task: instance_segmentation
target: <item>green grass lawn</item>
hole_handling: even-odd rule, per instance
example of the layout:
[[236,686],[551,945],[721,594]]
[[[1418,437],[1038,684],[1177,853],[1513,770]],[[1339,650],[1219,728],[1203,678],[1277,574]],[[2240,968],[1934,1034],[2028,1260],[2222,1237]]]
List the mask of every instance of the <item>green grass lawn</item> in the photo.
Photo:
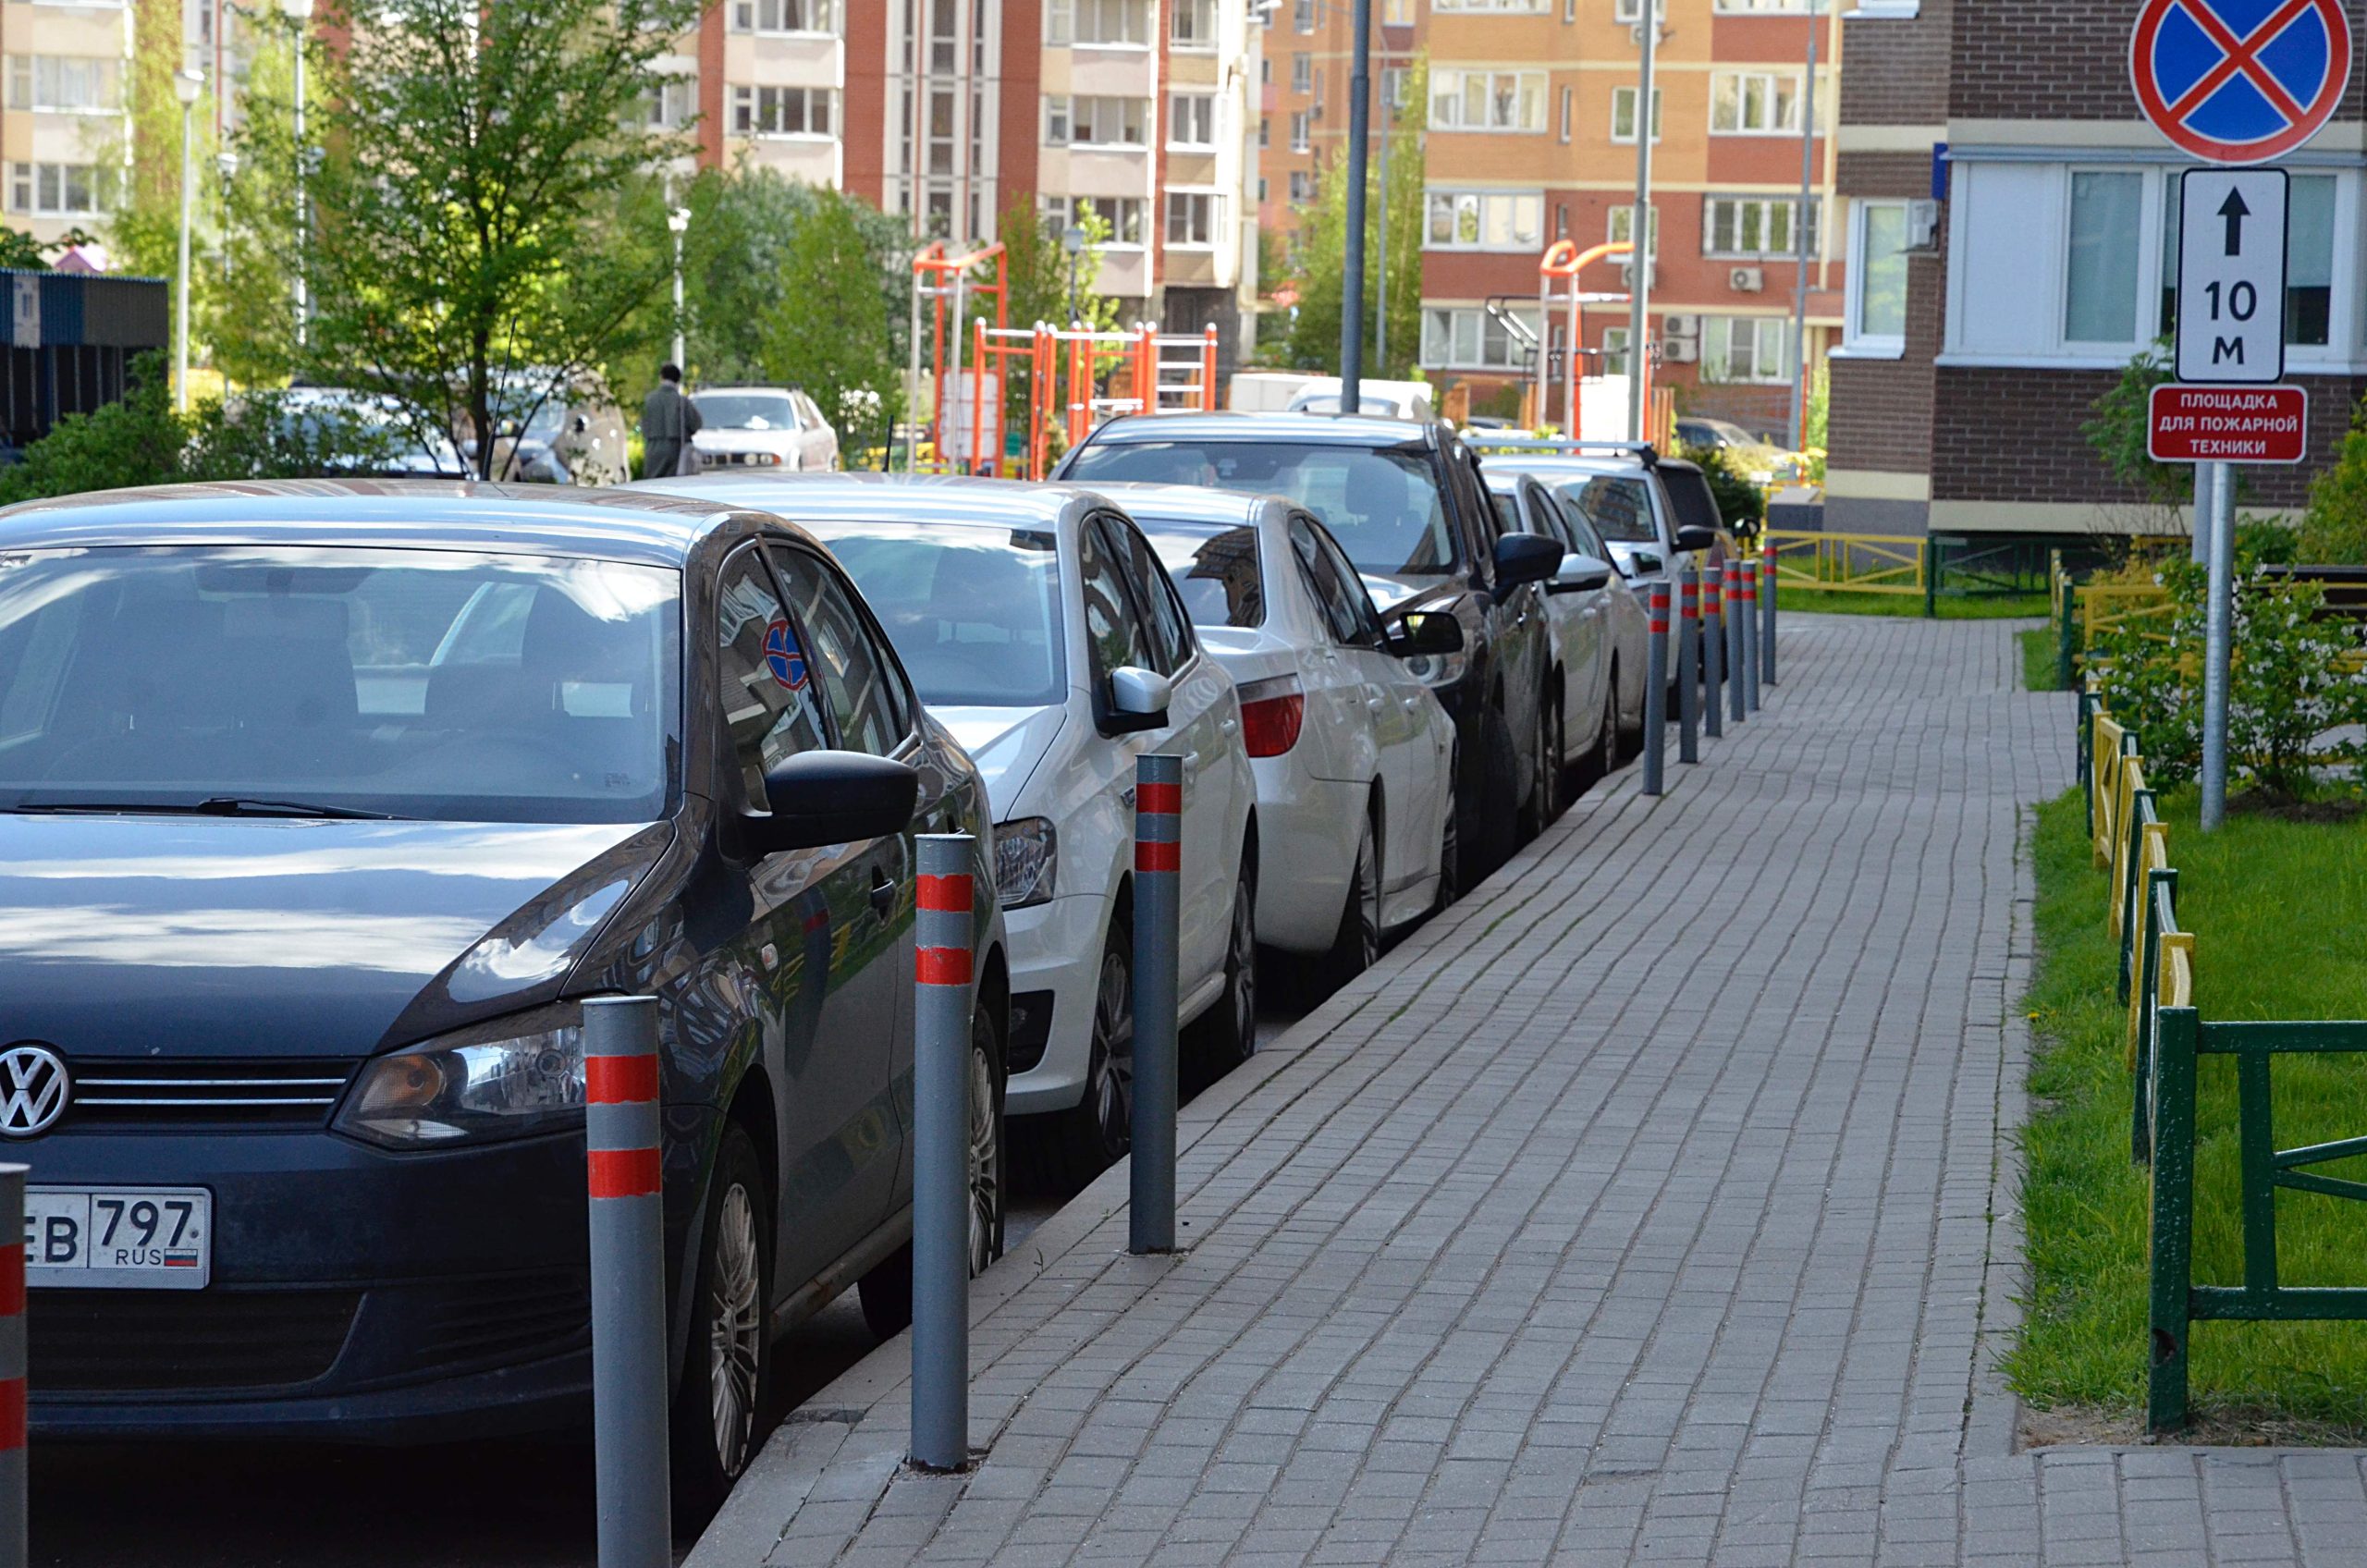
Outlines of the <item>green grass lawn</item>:
[[[2024,1333],[2006,1363],[2012,1383],[2033,1407],[2088,1406],[2122,1419],[2142,1415],[2150,1194],[2144,1170],[2129,1160],[2130,1088],[2123,1060],[2126,1011],[2114,998],[2117,947],[2105,934],[2106,875],[2091,866],[2079,790],[2040,807],[2036,832],[2038,974],[2026,1003],[2039,1035],[2023,1194],[2030,1280]],[[2197,1002],[2205,1020],[2367,1018],[2367,818],[2330,827],[2235,815],[2217,835],[2201,835],[2190,790],[2167,798],[2171,857],[2180,871],[2179,923],[2197,936]],[[2256,1431],[2352,1439],[2367,1434],[2367,1324],[2198,1324],[2193,1329],[2189,1364],[2194,1411],[2221,1437]],[[2240,1283],[2234,1063],[2223,1057],[2200,1063],[2194,1272],[2196,1283]],[[2367,1205],[2288,1191],[2277,1200],[2281,1283],[2367,1286]],[[2282,1147],[2367,1133],[2367,1058],[2282,1059],[2275,1068],[2276,1138]],[[2322,1169],[2358,1180],[2367,1158]]]
[[[1921,619],[1925,609],[1921,594],[1905,594],[1809,590],[1784,585],[1779,591],[1779,609],[1810,613],[1859,615]],[[2051,596],[2042,590],[2033,594],[1972,597],[1941,594],[1936,606],[1939,619],[1981,619],[2044,617],[2051,612]]]
[[2057,628],[2051,625],[2017,633],[2021,651],[2025,690],[2032,692],[2054,692],[2062,689],[2058,680],[2059,635]]

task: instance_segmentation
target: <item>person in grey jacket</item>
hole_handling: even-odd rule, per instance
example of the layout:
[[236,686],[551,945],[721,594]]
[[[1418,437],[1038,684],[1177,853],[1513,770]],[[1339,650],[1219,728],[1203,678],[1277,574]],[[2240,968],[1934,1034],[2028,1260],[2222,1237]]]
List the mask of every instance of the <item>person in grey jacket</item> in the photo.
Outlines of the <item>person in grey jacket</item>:
[[644,477],[653,478],[672,477],[682,472],[682,464],[693,437],[704,425],[696,407],[681,389],[682,372],[678,365],[668,362],[660,367],[660,383],[645,397],[640,423],[644,445]]

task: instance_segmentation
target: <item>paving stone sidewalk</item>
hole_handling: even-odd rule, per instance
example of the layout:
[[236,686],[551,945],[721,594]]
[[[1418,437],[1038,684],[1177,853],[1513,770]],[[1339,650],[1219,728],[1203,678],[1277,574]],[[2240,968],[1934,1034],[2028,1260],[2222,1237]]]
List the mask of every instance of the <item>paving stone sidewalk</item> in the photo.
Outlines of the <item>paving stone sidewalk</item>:
[[2015,1404],[1991,1370],[2020,1284],[2013,1161],[2027,1042],[2012,1006],[2027,977],[2026,807],[2071,781],[2067,698],[2025,695],[2010,627],[1803,616],[1785,626],[1781,686],[1760,715],[1647,802],[1633,768],[1591,793],[1503,873],[1184,1111],[1179,1257],[1126,1256],[1123,1169],[1105,1176],[975,1287],[973,1475],[905,1473],[906,1341],[885,1346],[791,1417],[689,1560],[693,1568],[818,1563],[1314,1562],[2367,1562],[2367,1488],[2357,1452],[2068,1448],[2014,1452]]

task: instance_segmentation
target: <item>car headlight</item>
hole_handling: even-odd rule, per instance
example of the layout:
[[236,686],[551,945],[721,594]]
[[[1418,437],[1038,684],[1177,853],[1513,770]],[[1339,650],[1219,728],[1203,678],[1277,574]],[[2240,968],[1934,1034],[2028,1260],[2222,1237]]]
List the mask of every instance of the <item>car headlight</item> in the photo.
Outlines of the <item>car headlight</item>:
[[1057,832],[1051,820],[1034,816],[997,825],[994,835],[997,895],[1004,910],[1012,910],[1046,902],[1054,896],[1057,855]]
[[1401,660],[1404,668],[1411,675],[1434,690],[1450,689],[1462,681],[1468,668],[1468,655],[1466,651],[1448,654],[1414,655]]
[[364,1064],[333,1124],[337,1131],[389,1148],[413,1148],[523,1136],[583,1123],[585,1086],[580,1009],[554,1008],[495,1022],[378,1057]]

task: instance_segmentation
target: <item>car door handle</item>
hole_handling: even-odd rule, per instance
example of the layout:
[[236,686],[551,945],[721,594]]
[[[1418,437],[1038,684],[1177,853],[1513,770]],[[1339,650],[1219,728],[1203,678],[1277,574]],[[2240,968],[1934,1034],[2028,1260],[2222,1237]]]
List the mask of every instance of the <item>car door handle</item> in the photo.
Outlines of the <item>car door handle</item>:
[[1201,760],[1201,753],[1196,750],[1184,754],[1182,760],[1184,771],[1187,777],[1196,772]]
[[887,877],[882,870],[875,868],[874,875],[877,879],[869,890],[869,901],[874,912],[883,922],[889,918],[895,905],[899,890],[898,885],[893,879]]
[[1220,721],[1220,731],[1226,735],[1230,736],[1238,732],[1239,727],[1239,721],[1233,717],[1226,717]]

